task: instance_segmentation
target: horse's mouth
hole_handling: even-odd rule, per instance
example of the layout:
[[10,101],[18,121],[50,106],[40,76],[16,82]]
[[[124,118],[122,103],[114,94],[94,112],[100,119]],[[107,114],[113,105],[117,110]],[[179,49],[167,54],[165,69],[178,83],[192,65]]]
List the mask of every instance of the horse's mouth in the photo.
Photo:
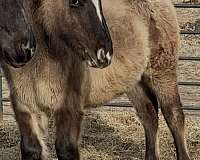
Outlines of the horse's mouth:
[[110,65],[111,64],[112,56],[112,51],[105,51],[105,49],[103,48],[97,49],[97,51],[96,52],[91,49],[90,49],[83,44],[75,42],[71,40],[72,41],[68,41],[68,45],[70,45],[72,50],[76,53],[77,53],[80,58],[85,62],[86,62],[89,67],[97,68],[102,69]]
[[112,50],[108,51],[107,51],[103,48],[101,48],[97,49],[96,53],[88,47],[82,43],[75,39],[68,39],[68,37],[62,35],[61,38],[72,50],[73,51],[85,62],[86,62],[89,67],[97,68],[102,69],[110,65],[111,64],[112,56]]
[[112,57],[110,53],[109,52],[105,54],[104,55],[104,50],[103,52],[101,48],[100,50],[97,51],[97,55],[93,56],[91,56],[91,54],[87,51],[84,52],[84,56],[85,54],[84,59],[85,59],[88,66],[93,68],[97,68],[101,69],[105,68],[111,64]]

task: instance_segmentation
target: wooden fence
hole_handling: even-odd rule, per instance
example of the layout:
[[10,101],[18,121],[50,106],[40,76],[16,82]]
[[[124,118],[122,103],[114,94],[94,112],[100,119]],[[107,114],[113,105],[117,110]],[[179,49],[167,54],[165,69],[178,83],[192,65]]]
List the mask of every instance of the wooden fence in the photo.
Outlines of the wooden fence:
[[[187,110],[192,110],[197,111],[195,110],[200,110],[200,104],[194,102],[200,102],[200,54],[199,52],[199,56],[194,56],[190,53],[186,55],[180,55],[179,58],[180,66],[184,66],[180,69],[184,71],[186,71],[182,73],[182,78],[180,78],[179,83],[179,87],[182,97],[185,97],[184,96],[184,92],[188,93],[187,94],[186,97],[187,97],[185,101],[184,98],[183,99],[184,103],[184,109]],[[125,95],[116,99],[104,105],[108,106],[123,107],[131,107],[132,105]],[[1,71],[0,76],[0,119],[2,119],[3,115],[3,104],[4,102],[8,102],[10,101],[8,97],[3,97],[3,75]],[[184,9],[182,8],[189,9],[200,9],[200,4],[174,4],[178,11],[179,8]],[[180,34],[183,35],[195,35],[200,37],[200,30],[196,31],[190,31],[182,30]],[[184,77],[184,73],[188,71],[192,73],[190,74],[190,73],[185,75],[189,77],[190,78]],[[199,73],[199,78],[198,75],[196,77],[191,75],[192,74],[196,74]],[[188,70],[188,67],[191,67],[192,65],[194,69]],[[199,18],[199,24],[200,22],[200,16]],[[199,72],[197,71],[199,68]],[[188,89],[183,89],[186,88]]]

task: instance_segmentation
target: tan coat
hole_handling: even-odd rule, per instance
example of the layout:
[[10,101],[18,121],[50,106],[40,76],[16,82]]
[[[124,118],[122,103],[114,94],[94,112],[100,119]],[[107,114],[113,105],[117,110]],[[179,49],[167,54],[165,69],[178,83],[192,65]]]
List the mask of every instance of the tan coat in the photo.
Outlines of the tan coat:
[[111,32],[114,46],[114,57],[111,65],[103,70],[90,69],[91,87],[90,100],[89,104],[96,104],[105,102],[110,100],[117,95],[128,91],[133,88],[135,84],[139,81],[144,73],[150,77],[157,77],[161,78],[166,72],[172,72],[175,74],[177,65],[176,58],[177,51],[179,40],[179,30],[175,10],[170,1],[166,0],[126,0],[103,0],[103,7],[107,22]]

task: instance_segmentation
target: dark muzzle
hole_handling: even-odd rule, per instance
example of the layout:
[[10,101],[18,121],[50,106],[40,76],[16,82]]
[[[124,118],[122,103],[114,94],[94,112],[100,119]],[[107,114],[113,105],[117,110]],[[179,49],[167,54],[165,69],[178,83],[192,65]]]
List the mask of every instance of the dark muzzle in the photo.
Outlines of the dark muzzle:
[[32,59],[32,58],[34,54],[36,49],[36,45],[35,38],[33,32],[31,28],[30,28],[26,30],[28,31],[23,32],[25,33],[23,34],[17,34],[19,37],[19,35],[23,35],[24,36],[20,37],[15,38],[18,39],[17,42],[14,40],[12,47],[9,46],[9,47],[3,49],[3,52],[7,63],[16,68],[22,67],[23,66]]

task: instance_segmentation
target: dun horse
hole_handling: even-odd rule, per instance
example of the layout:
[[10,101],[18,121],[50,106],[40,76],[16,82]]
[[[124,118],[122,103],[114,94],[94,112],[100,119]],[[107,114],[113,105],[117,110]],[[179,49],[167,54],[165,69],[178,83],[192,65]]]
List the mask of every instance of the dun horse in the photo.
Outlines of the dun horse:
[[[164,1],[142,0],[103,0],[102,2],[106,20],[113,40],[113,48],[114,52],[112,64],[109,66],[112,55],[112,44],[103,14],[101,6],[100,0],[59,0],[55,1],[41,0],[26,2],[25,8],[32,10],[34,26],[38,48],[37,53],[27,65],[16,70],[6,65],[3,67],[12,90],[11,97],[17,120],[21,133],[22,139],[21,143],[22,159],[30,160],[47,159],[43,137],[46,131],[46,113],[53,110],[55,114],[56,126],[56,151],[59,160],[79,159],[78,142],[84,106],[104,103],[119,94],[126,93],[134,104],[145,130],[146,140],[146,160],[158,159],[157,140],[158,119],[157,108],[159,104],[174,138],[177,151],[177,158],[180,160],[189,160],[184,141],[184,117],[178,92],[177,85],[176,70],[177,64],[176,57],[179,39],[178,32],[178,26],[175,12],[172,5],[168,0]],[[90,66],[103,69],[87,68],[85,61]]]
[[[169,0],[162,1],[162,0],[102,0],[102,9],[100,0],[89,0],[85,1],[79,0],[72,0],[66,1],[62,0],[54,1],[41,0],[36,6],[38,7],[35,20],[37,20],[38,25],[42,27],[52,46],[51,50],[63,48],[68,46],[71,37],[69,34],[72,30],[69,24],[74,18],[74,14],[85,22],[89,21],[86,15],[81,12],[86,13],[88,7],[92,7],[99,18],[93,24],[98,22],[101,27],[105,22],[102,13],[103,9],[113,42],[114,55],[111,65],[101,70],[92,68],[87,69],[81,85],[84,91],[85,101],[81,103],[85,106],[91,106],[101,104],[112,99],[114,97],[123,93],[126,93],[136,108],[137,113],[140,118],[145,130],[146,142],[146,160],[159,159],[158,154],[157,138],[158,122],[158,105],[160,105],[165,118],[174,138],[178,160],[189,160],[184,139],[184,118],[177,85],[177,53],[179,41],[179,30],[174,7]],[[44,68],[53,72],[49,73],[49,79],[45,81],[43,79],[37,80],[39,87],[43,89],[44,97],[39,99],[44,108],[53,108],[56,112],[57,137],[56,146],[59,159],[78,159],[78,137],[80,130],[82,115],[82,105],[78,107],[76,105],[72,107],[72,103],[63,103],[65,98],[64,96],[69,90],[63,91],[65,78],[60,76],[62,67],[55,72],[58,65],[48,62],[50,64]],[[77,77],[73,77],[74,82],[68,81],[68,86],[73,86],[77,80]],[[69,9],[68,3],[75,2],[73,9]],[[68,100],[70,96],[72,102],[74,94],[68,94]],[[62,63],[63,69],[67,63],[64,59]],[[77,56],[81,57],[78,49]],[[68,53],[62,52],[65,56]],[[75,27],[76,31],[80,27]],[[57,52],[54,52],[54,56],[56,56]],[[93,33],[92,27],[90,32]],[[47,99],[46,95],[50,96]],[[48,86],[46,82],[51,85]]]

